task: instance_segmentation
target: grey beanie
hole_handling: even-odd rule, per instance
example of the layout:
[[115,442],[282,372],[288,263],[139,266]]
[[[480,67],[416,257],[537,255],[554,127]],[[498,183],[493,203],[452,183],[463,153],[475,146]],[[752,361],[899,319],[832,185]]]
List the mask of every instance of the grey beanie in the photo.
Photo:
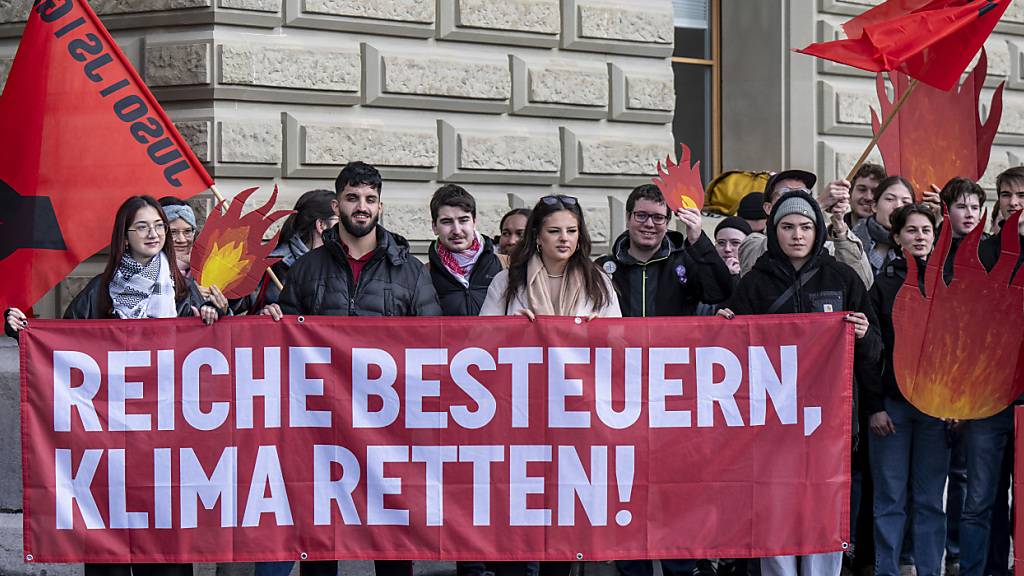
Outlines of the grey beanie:
[[187,205],[169,205],[162,208],[167,217],[168,223],[170,223],[177,219],[181,219],[188,223],[193,229],[196,228],[196,219],[193,211],[191,207]]
[[773,212],[772,221],[773,226],[777,225],[783,217],[793,214],[799,214],[804,216],[816,223],[816,212],[814,208],[806,198],[798,195],[794,195],[780,202]]

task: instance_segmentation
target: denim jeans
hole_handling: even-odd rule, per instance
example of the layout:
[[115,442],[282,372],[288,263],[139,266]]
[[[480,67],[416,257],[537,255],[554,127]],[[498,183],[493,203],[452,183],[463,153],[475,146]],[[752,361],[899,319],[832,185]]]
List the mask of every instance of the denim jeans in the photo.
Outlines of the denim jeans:
[[988,555],[993,506],[996,499],[1005,448],[1011,440],[1013,429],[1013,406],[988,418],[967,421],[963,426],[966,444],[967,470],[967,492],[960,525],[960,567],[962,576],[982,576]]
[[[912,534],[915,564],[918,576],[940,576],[946,533],[943,499],[949,462],[949,448],[946,424],[941,420],[924,414],[902,399],[885,398],[885,408],[895,427],[895,432],[887,436],[870,435],[871,468],[874,486],[875,544],[875,573],[880,576],[899,576],[900,553],[908,523]],[[912,510],[910,523],[907,515],[908,491]]]
[[278,562],[257,562],[255,565],[254,576],[290,576],[295,561],[280,561]]
[[843,552],[835,552],[833,553],[816,554],[804,556],[780,556],[761,559],[761,570],[762,576],[801,576],[805,575],[824,576],[840,576]]
[[946,563],[952,563],[959,562],[960,548],[959,526],[966,493],[967,472],[965,439],[962,430],[957,429],[950,432],[951,444],[950,468],[948,476],[949,480],[947,488],[947,527],[946,550]]

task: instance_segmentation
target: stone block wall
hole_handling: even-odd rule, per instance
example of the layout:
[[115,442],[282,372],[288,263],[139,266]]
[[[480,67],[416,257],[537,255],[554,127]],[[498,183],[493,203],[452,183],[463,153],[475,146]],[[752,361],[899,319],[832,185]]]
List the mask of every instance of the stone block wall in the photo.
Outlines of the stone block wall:
[[[814,132],[808,140],[816,143],[816,171],[828,179],[846,175],[872,135],[870,108],[879,109],[874,75],[860,70],[821,60],[800,63],[814,69],[817,117],[813,123]],[[1002,82],[1006,83],[1003,99],[1004,108],[999,131],[995,139],[988,168],[980,182],[994,197],[996,175],[1011,166],[1020,165],[1024,156],[1024,35],[1024,5],[1013,3],[1008,9],[985,45],[988,59],[988,77],[979,103],[984,119],[995,88]],[[824,41],[845,37],[840,27],[846,20],[883,0],[821,0],[819,8],[813,16],[813,41]],[[868,159],[880,163],[881,156],[876,149]]]
[[[93,6],[227,196],[254,184],[262,187],[252,202],[263,202],[275,182],[281,186],[280,204],[289,205],[306,189],[331,187],[341,164],[356,159],[376,164],[384,174],[384,220],[388,227],[408,237],[421,252],[431,236],[427,200],[434,189],[447,182],[458,182],[474,193],[480,206],[479,226],[486,234],[497,234],[498,219],[511,205],[530,204],[550,193],[574,194],[594,217],[592,235],[603,245],[624,223],[610,221],[609,195],[624,201],[629,189],[654,177],[656,161],[672,152],[671,118],[675,100],[671,65],[673,24],[671,0],[119,0],[91,0]],[[0,0],[0,82],[13,58],[30,0]],[[58,314],[67,303],[57,289],[51,309]]]

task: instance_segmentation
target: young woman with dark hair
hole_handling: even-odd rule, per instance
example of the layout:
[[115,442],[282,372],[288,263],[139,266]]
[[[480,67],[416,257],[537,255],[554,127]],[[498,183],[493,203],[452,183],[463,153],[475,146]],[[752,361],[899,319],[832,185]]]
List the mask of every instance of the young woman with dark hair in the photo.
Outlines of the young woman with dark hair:
[[[203,299],[194,282],[184,277],[175,263],[174,247],[167,241],[168,221],[159,203],[150,196],[134,196],[123,203],[116,213],[111,239],[110,252],[103,273],[93,278],[69,305],[64,315],[64,319],[134,319],[200,316],[206,324],[213,324],[221,314],[214,304]],[[85,564],[85,576],[191,576],[192,564]],[[27,326],[27,319],[15,308],[7,312],[7,334],[14,335]]]
[[512,252],[508,269],[498,273],[491,284],[479,315],[525,315],[532,320],[539,315],[568,315],[593,317],[621,317],[617,297],[608,277],[590,258],[591,241],[582,211],[575,197],[561,195],[552,195],[541,198],[533,209],[527,225],[524,237]]
[[898,253],[878,275],[870,293],[872,305],[879,322],[884,349],[882,357],[875,363],[858,366],[858,381],[863,384],[862,404],[870,417],[869,453],[874,489],[874,523],[876,575],[900,575],[900,560],[905,531],[911,531],[914,563],[920,576],[940,576],[946,536],[946,528],[943,501],[950,454],[947,422],[923,413],[909,403],[900,391],[892,366],[895,335],[892,318],[893,303],[905,280],[908,268],[904,253],[916,259],[921,273],[934,246],[936,215],[925,204],[908,204],[893,212],[890,227],[891,241]]

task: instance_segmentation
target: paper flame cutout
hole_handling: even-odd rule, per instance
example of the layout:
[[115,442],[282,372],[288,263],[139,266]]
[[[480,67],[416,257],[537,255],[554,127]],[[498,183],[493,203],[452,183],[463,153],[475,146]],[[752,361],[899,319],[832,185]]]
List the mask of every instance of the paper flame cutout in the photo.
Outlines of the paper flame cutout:
[[[1001,118],[1003,105],[1002,98],[1005,81],[999,84],[992,97],[987,120],[983,123],[980,118],[979,104],[981,93],[987,74],[987,55],[983,49],[978,63],[961,85],[949,91],[942,91],[925,84],[918,85],[877,142],[887,173],[901,175],[913,183],[918,201],[931,184],[941,187],[951,178],[959,176],[979,180],[988,166],[991,149]],[[890,72],[890,79],[895,78],[895,93],[893,101],[888,99],[882,74],[877,74],[876,89],[881,108],[881,117],[887,117],[901,96],[909,87],[911,79],[902,73]],[[879,115],[871,109],[873,134],[878,134],[880,124]]]
[[690,162],[691,156],[690,150],[685,144],[681,144],[681,158],[676,164],[672,163],[670,156],[666,156],[664,168],[659,160],[657,167],[659,177],[652,178],[652,182],[660,188],[670,209],[674,212],[682,208],[692,208],[703,209],[705,192],[701,177],[699,160],[691,166]]
[[226,213],[222,213],[223,203],[219,203],[208,219],[200,235],[196,238],[190,260],[190,264],[197,282],[204,287],[215,285],[230,299],[240,298],[255,290],[266,269],[278,259],[267,257],[277,244],[280,232],[264,243],[263,236],[274,222],[293,213],[293,210],[280,210],[267,214],[276,202],[278,191],[276,184],[274,190],[267,203],[242,216],[241,211],[245,203],[258,188],[254,187],[242,191],[233,199]]
[[[1010,405],[1024,390],[1024,367],[1022,353],[1024,338],[1024,273],[1011,278],[1020,253],[1019,235],[1012,233],[1002,234],[1001,256],[990,274],[978,259],[978,247],[984,226],[979,225],[961,241],[954,259],[952,282],[947,286],[943,280],[942,270],[952,244],[951,226],[942,226],[940,238],[924,272],[924,296],[918,286],[918,268],[915,260],[907,254],[907,277],[894,302],[893,323],[895,332],[894,371],[900,390],[915,407],[932,416],[941,418],[974,419],[993,415]],[[1017,231],[1018,211],[1005,223],[1005,231]]]

